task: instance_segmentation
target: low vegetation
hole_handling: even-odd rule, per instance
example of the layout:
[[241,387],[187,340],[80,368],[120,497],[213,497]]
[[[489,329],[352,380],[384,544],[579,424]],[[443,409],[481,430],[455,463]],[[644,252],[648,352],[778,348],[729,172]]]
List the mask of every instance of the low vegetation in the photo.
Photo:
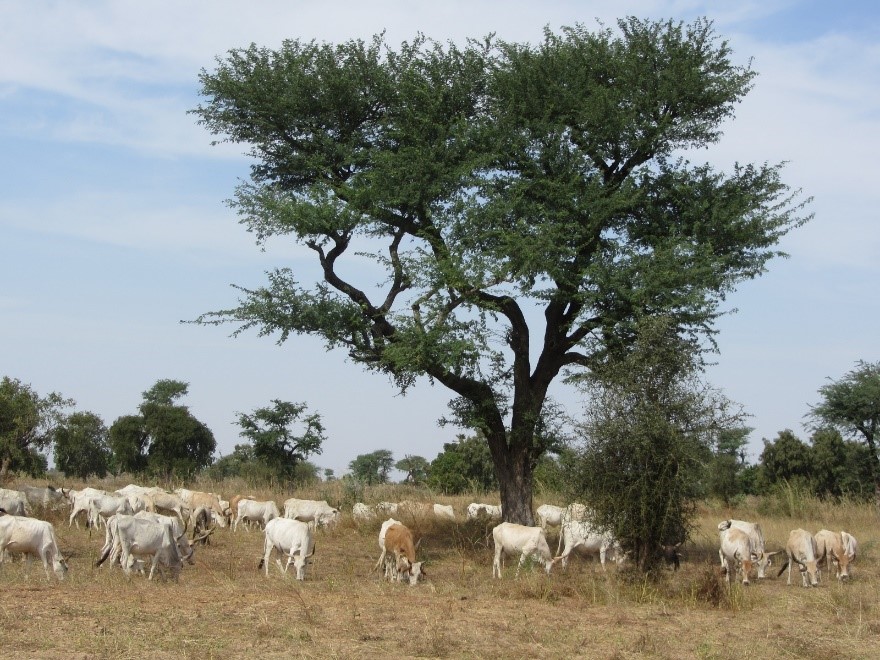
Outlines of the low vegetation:
[[[405,520],[421,543],[418,553],[431,579],[416,587],[385,583],[372,568],[378,555],[377,534],[380,520],[358,526],[347,513],[337,529],[318,532],[315,557],[302,584],[272,567],[268,579],[256,568],[262,551],[262,532],[216,530],[209,546],[197,549],[195,566],[187,566],[178,582],[149,582],[139,575],[127,580],[120,570],[93,567],[104,533],[68,527],[64,510],[42,515],[54,523],[63,553],[71,554],[69,575],[64,582],[47,581],[39,564],[5,563],[0,571],[0,617],[4,652],[15,649],[15,657],[270,657],[345,658],[377,653],[399,657],[608,657],[731,658],[735,657],[880,658],[880,571],[875,550],[879,536],[875,509],[865,504],[824,502],[800,495],[796,508],[749,498],[737,508],[700,504],[693,540],[684,546],[681,571],[664,570],[653,580],[626,569],[601,571],[596,561],[573,559],[566,574],[527,570],[514,580],[515,562],[507,561],[503,580],[492,580],[491,523]],[[818,590],[786,585],[775,562],[768,580],[728,588],[718,570],[717,522],[730,516],[758,521],[762,524],[769,549],[780,549],[791,528],[848,530],[861,544],[851,583],[842,585],[825,577]],[[436,497],[412,487],[383,485],[362,490],[365,503],[414,499],[452,504],[460,515],[471,500],[497,502],[497,495]],[[350,512],[349,494],[341,482],[324,482],[296,496],[328,500]],[[197,487],[233,495],[242,483],[199,483]],[[248,489],[248,493],[282,502],[286,494]],[[550,546],[555,551],[557,533],[549,532]],[[118,488],[125,483],[106,481],[104,488]],[[546,496],[541,501],[563,504],[558,497]]]

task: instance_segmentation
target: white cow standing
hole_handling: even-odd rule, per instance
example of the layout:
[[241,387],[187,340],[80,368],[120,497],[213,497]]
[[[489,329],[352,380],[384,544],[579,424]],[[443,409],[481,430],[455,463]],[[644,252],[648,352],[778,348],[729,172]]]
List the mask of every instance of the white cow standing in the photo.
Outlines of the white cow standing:
[[26,494],[22,491],[0,488],[0,508],[10,515],[25,516],[29,516],[30,513]]
[[237,531],[238,524],[243,521],[257,521],[262,523],[264,529],[267,524],[272,520],[281,517],[277,504],[273,500],[265,501],[259,501],[247,498],[243,498],[238,501],[236,519],[233,527],[233,531]]
[[[766,569],[772,565],[772,557],[779,552],[766,553],[764,537],[760,524],[733,519],[729,519],[718,524],[719,533],[723,529],[734,528],[739,529],[748,535],[750,539],[754,555],[752,563],[757,567],[757,577],[764,580]],[[727,569],[727,565],[724,556],[719,549],[719,553],[722,568]]]
[[277,565],[282,574],[286,573],[291,563],[296,567],[296,580],[304,580],[307,561],[314,553],[314,544],[310,527],[308,523],[294,519],[277,517],[271,520],[265,526],[264,554],[258,566],[258,570],[265,567],[265,573],[268,578],[268,563],[273,549],[277,550],[281,555],[288,555],[287,563],[282,567],[281,558],[276,558]]
[[470,503],[467,508],[466,513],[466,519],[470,520],[482,518],[495,519],[501,519],[502,515],[502,507],[498,505],[494,505],[482,503]]
[[48,522],[23,516],[9,515],[0,510],[0,564],[6,553],[24,553],[30,562],[31,557],[40,557],[48,580],[52,578],[48,569],[50,564],[58,580],[63,580],[68,568],[66,562],[59,549],[52,524]]
[[728,584],[731,584],[731,574],[735,571],[742,571],[742,584],[746,586],[750,584],[749,575],[752,565],[758,558],[753,542],[749,534],[740,528],[731,526],[730,521],[724,521],[718,525],[720,546],[719,553]]
[[538,521],[540,527],[546,531],[548,526],[558,527],[562,525],[562,519],[565,509],[559,506],[548,504],[543,504],[536,509],[536,514]]
[[[144,517],[143,513],[134,516],[119,514],[108,518],[105,545],[95,566],[100,566],[109,558],[119,555],[121,564],[126,576],[130,574],[137,558],[150,561],[149,579],[152,580],[160,564],[169,569],[174,580],[178,580],[184,561],[192,562],[192,546],[185,540],[185,529],[181,537],[175,537],[172,533],[173,524]],[[181,547],[188,548],[185,553],[181,554]],[[160,570],[160,577],[164,577]]]
[[553,559],[546,538],[544,530],[539,527],[530,527],[508,522],[504,522],[493,528],[493,538],[495,546],[495,554],[493,564],[493,577],[502,578],[503,555],[515,556],[519,553],[520,557],[516,573],[517,577],[526,559],[530,557],[543,566],[548,576],[558,559]]
[[562,525],[561,540],[565,545],[561,555],[556,558],[562,562],[563,569],[567,568],[569,555],[576,550],[581,554],[598,556],[603,570],[607,559],[613,561],[620,566],[625,559],[625,554],[621,546],[610,533],[600,531],[587,521],[575,520],[568,520]]
[[327,502],[323,500],[321,501],[290,498],[284,502],[284,518],[294,519],[310,523],[313,529],[320,527],[335,525],[339,521],[341,513],[338,509],[333,507]]

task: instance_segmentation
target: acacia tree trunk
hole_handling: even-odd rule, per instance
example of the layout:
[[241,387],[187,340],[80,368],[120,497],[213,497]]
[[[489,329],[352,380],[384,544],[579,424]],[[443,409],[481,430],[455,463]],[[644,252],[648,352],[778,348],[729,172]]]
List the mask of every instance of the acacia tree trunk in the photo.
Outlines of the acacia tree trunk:
[[503,521],[530,526],[534,525],[532,505],[533,501],[533,483],[532,474],[534,461],[529,446],[524,444],[508,446],[504,434],[500,438],[496,435],[488,438],[492,453],[499,485]]

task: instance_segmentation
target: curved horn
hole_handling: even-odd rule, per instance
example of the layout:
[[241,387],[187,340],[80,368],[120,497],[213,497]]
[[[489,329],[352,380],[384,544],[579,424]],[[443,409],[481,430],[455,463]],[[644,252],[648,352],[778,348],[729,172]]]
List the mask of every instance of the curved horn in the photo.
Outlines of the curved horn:
[[216,525],[205,532],[196,538],[189,542],[190,546],[200,542],[209,537],[216,529]]
[[316,543],[312,543],[310,552],[309,553],[305,558],[311,557],[314,553],[316,548]]

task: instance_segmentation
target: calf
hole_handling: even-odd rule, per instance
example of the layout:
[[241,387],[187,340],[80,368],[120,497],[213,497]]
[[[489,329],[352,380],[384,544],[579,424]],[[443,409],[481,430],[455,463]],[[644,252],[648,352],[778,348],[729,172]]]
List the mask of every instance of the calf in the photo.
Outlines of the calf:
[[830,575],[832,564],[836,566],[836,576],[838,580],[842,580],[849,579],[849,567],[850,559],[843,542],[843,531],[839,534],[828,530],[823,529],[816,534],[815,538],[817,549],[817,556],[820,561],[824,558],[826,562],[827,569]]
[[504,522],[493,528],[493,538],[495,546],[495,554],[493,564],[493,577],[501,578],[503,555],[513,555],[520,554],[520,558],[516,573],[517,577],[527,557],[531,557],[540,564],[544,566],[548,576],[556,562],[562,558],[552,558],[550,550],[546,540],[545,532],[539,527],[530,527],[508,522]]
[[286,573],[291,563],[296,567],[296,580],[304,580],[307,559],[314,554],[314,544],[312,539],[310,526],[305,522],[298,520],[278,517],[269,521],[265,527],[264,554],[258,566],[258,570],[265,567],[265,573],[268,578],[268,561],[274,548],[282,555],[288,555],[287,565],[282,566],[280,557],[276,559],[280,572]]
[[[791,586],[791,565],[794,563],[798,564],[804,587],[818,585],[818,551],[815,538],[808,532],[802,529],[796,529],[791,531],[786,547],[787,560],[776,575],[780,577],[783,571],[788,567],[788,579],[787,584]],[[810,583],[808,586],[808,574]]]
[[[395,520],[390,519],[383,524],[379,537],[381,554],[376,566],[386,563],[386,576],[393,580],[402,581],[405,577],[411,586],[416,585],[420,579],[424,579],[427,575],[423,568],[423,562],[415,562],[415,555],[417,544],[414,544],[412,533],[406,526]],[[389,564],[388,559],[393,560],[393,569]]]
[[29,558],[38,556],[41,560],[48,579],[52,579],[48,567],[51,564],[57,578],[62,581],[68,569],[66,562],[60,553],[52,524],[48,522],[27,517],[6,514],[5,510],[0,507],[0,564],[5,553],[23,553]]

